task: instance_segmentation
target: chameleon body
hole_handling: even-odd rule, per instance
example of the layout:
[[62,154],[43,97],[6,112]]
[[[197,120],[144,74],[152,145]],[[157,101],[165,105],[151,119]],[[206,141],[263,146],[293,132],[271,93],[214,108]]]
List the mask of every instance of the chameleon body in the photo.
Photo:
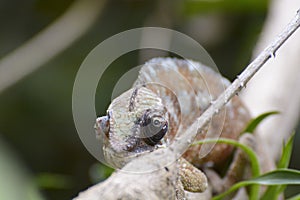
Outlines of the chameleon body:
[[[168,146],[175,138],[186,130],[224,90],[230,83],[229,81],[210,68],[197,62],[172,58],[154,58],[144,64],[133,87],[112,101],[107,111],[107,115],[97,119],[95,127],[97,135],[103,141],[103,149],[104,155],[108,163],[115,167],[120,168],[136,156]],[[237,139],[245,126],[250,119],[248,112],[241,102],[238,97],[234,97],[213,119],[207,130],[197,136],[196,141],[208,137],[218,137],[221,132],[221,137]],[[225,144],[216,144],[209,154],[203,157],[200,154],[201,145],[193,146],[188,149],[183,155],[184,158],[195,166],[200,167],[207,164],[218,165],[228,158],[232,151],[232,147]]]

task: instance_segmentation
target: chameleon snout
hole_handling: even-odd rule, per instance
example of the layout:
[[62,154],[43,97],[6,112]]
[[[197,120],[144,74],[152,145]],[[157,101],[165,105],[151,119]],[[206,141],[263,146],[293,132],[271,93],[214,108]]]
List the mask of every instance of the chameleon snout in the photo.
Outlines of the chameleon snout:
[[96,137],[99,138],[100,138],[104,136],[108,137],[109,129],[109,117],[107,116],[101,116],[103,117],[98,117],[96,120],[96,122],[94,126],[96,133]]

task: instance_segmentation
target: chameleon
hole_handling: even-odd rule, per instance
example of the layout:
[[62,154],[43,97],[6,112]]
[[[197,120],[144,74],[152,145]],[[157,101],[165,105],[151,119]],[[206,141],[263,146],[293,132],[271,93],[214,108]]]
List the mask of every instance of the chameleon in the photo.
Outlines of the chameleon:
[[[138,156],[155,150],[161,148],[165,148],[175,140],[177,136],[184,133],[184,132],[230,84],[230,81],[223,77],[211,68],[200,63],[190,60],[174,58],[153,58],[144,64],[140,70],[137,79],[131,88],[113,100],[107,110],[107,114],[96,119],[95,129],[97,138],[101,140],[103,144],[103,153],[106,160],[110,165],[117,168],[121,168],[127,163]],[[232,154],[234,150],[232,146],[225,144],[217,144],[209,149],[209,153],[204,156],[200,155],[202,145],[190,146],[182,156],[183,162],[183,166],[187,166],[192,173],[183,170],[181,180],[185,190],[195,192],[203,192],[207,187],[193,187],[196,185],[189,182],[190,178],[194,178],[198,176],[203,176],[201,171],[197,169],[222,166]],[[212,119],[211,125],[194,139],[199,140],[209,137],[220,137],[238,140],[242,131],[251,118],[249,112],[237,95]],[[241,154],[234,161],[240,164],[240,160]],[[235,172],[231,171],[229,177],[236,176]],[[230,168],[235,168],[236,164],[232,164]],[[188,178],[183,176],[191,176]]]

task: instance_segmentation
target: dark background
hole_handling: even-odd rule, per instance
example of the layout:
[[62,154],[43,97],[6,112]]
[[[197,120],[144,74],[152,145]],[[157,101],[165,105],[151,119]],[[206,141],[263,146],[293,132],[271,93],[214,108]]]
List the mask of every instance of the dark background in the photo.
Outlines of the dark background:
[[[0,197],[8,197],[10,193],[28,188],[31,198],[24,197],[19,199],[69,199],[77,195],[81,191],[94,183],[104,179],[110,174],[111,170],[97,162],[87,151],[82,144],[78,136],[73,122],[72,111],[72,89],[77,70],[85,57],[95,46],[112,35],[129,29],[146,26],[157,26],[171,28],[186,34],[199,42],[209,53],[223,75],[233,80],[236,76],[251,59],[252,51],[263,25],[268,9],[268,1],[264,0],[238,1],[231,0],[221,1],[173,1],[171,5],[168,1],[122,0],[113,0],[107,2],[97,21],[87,33],[66,50],[33,73],[20,81],[0,94],[0,145],[1,149],[0,163],[7,163],[10,167],[6,168],[0,168],[0,187],[6,184],[6,190],[0,189]],[[56,0],[1,0],[0,5],[0,59],[31,38],[63,13],[73,1],[69,0],[62,1]],[[148,49],[141,52],[135,51],[122,56],[112,64],[99,84],[99,92],[96,97],[98,115],[104,114],[106,109],[109,104],[111,91],[119,77],[132,67],[139,65],[139,55],[148,53]],[[299,145],[295,145],[291,167],[300,169],[300,161],[295,154],[299,151]],[[19,177],[26,177],[22,184],[16,184],[11,188],[7,187],[9,182],[19,182]],[[300,144],[300,137],[297,133],[295,143]],[[288,189],[289,194],[296,192]]]

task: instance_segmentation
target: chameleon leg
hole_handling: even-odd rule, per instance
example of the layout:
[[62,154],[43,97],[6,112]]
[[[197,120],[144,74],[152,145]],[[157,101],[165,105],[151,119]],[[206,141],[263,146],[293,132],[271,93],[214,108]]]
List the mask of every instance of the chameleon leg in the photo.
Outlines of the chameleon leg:
[[[225,177],[223,179],[224,187],[223,191],[227,190],[230,187],[237,182],[241,181],[246,175],[246,167],[250,165],[248,157],[244,151],[240,149],[237,149],[236,153],[235,153],[233,161],[230,166],[227,172]],[[240,137],[239,142],[255,150],[256,144],[255,138],[253,135],[249,134],[244,134]]]
[[[211,170],[205,170],[205,172],[213,189],[214,193],[221,193],[227,190],[234,184],[244,179],[244,178],[249,176],[249,174],[246,169],[249,165],[249,161],[247,156],[241,149],[237,149],[234,155],[233,161],[232,162],[229,167],[227,172],[223,179],[221,179],[217,173],[215,171]],[[255,138],[253,135],[249,134],[244,134],[240,137],[239,142],[250,147],[251,148],[255,150],[256,144]]]
[[206,175],[201,171],[195,167],[183,158],[180,158],[179,161],[179,174],[180,180],[185,190],[191,192],[204,192],[207,188],[208,185]]

